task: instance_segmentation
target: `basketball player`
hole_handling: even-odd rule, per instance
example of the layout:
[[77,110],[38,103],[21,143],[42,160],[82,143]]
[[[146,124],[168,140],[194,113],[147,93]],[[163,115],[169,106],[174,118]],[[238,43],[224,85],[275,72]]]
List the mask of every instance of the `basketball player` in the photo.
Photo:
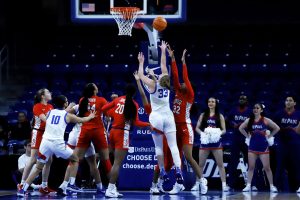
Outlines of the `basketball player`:
[[[162,174],[162,176],[160,176],[160,170],[158,166],[159,165],[156,165],[154,170],[152,186],[151,185],[150,192],[152,194],[156,194],[165,193],[165,192],[163,188],[163,183],[169,181],[169,176],[168,178],[167,174]],[[145,93],[140,81],[137,71],[136,70],[133,74],[135,78],[142,101],[145,111],[149,116],[151,112],[151,106]],[[164,156],[163,158],[164,162],[163,164],[165,168],[165,169],[169,169],[173,166],[173,162],[172,158],[169,158],[168,155],[172,156],[168,147],[168,144],[165,136],[163,133],[163,152]],[[156,78],[152,69],[151,70],[150,68],[148,73],[153,80],[156,80]],[[152,134],[157,134],[153,129]],[[161,159],[157,160],[161,162]]]
[[[251,184],[254,170],[257,158],[261,158],[260,159],[263,165],[264,171],[266,172],[270,186],[270,192],[278,192],[276,187],[273,184],[273,177],[272,172],[270,166],[269,149],[269,145],[267,139],[273,136],[280,130],[279,126],[270,119],[266,117],[265,118],[263,114],[264,104],[256,103],[253,108],[253,113],[240,125],[239,130],[245,137],[250,139],[248,150],[248,178],[246,187],[243,190],[243,192],[247,192],[251,191]],[[271,132],[270,135],[267,135],[268,128],[271,128]]]
[[[300,182],[299,178],[300,173],[299,172],[298,160],[300,159],[299,154],[299,147],[300,139],[299,135],[295,133],[295,128],[300,121],[300,112],[296,110],[295,105],[296,107],[296,96],[287,96],[285,99],[285,108],[277,112],[275,116],[275,122],[279,125],[280,129],[279,133],[276,136],[277,145],[275,149],[277,157],[276,158],[276,171],[274,181],[279,190],[284,190],[283,180],[285,172],[288,178],[290,188],[295,188],[299,187]],[[300,187],[296,192],[300,193]]]
[[238,106],[232,109],[229,114],[227,119],[233,130],[231,149],[230,160],[227,167],[229,176],[228,179],[228,185],[232,188],[236,188],[237,186],[238,174],[238,169],[237,169],[239,162],[240,156],[241,151],[244,157],[244,161],[246,164],[247,160],[248,148],[244,141],[245,141],[245,137],[239,133],[239,126],[250,116],[251,112],[251,111],[248,107],[248,100],[247,96],[243,95],[240,95],[238,101]]
[[[201,114],[199,118],[195,129],[197,133],[199,133],[202,137],[206,134],[205,129],[209,127],[215,128],[219,128],[221,132],[220,134],[222,135],[226,133],[225,120],[223,115],[219,111],[219,106],[218,101],[215,97],[211,97],[207,100],[208,108]],[[217,164],[219,171],[222,183],[222,188],[223,192],[228,192],[229,188],[226,183],[226,175],[223,160],[223,151],[222,146],[220,140],[208,143],[209,144],[204,144],[201,137],[201,141],[199,153],[199,163],[201,175],[202,178],[203,169],[205,165],[208,155],[212,152]],[[206,182],[200,185],[201,194],[207,194],[207,189]]]
[[[160,46],[161,50],[161,61],[160,65],[162,74],[160,74],[157,82],[151,79],[144,75],[144,56],[141,51],[138,55],[139,65],[138,74],[143,83],[148,87],[150,95],[151,105],[152,111],[149,117],[149,120],[153,129],[157,132],[165,134],[171,152],[175,167],[176,173],[176,182],[173,188],[170,192],[170,194],[175,194],[180,191],[184,190],[182,173],[181,170],[181,161],[177,145],[176,136],[176,127],[174,117],[169,105],[170,83],[170,78],[166,65],[166,53],[167,43],[163,41]],[[152,134],[155,146],[155,149],[161,174],[165,174],[163,163],[163,138],[162,134]]]
[[[29,162],[26,165],[23,172],[21,182],[22,183],[18,184],[18,189],[20,190],[28,177],[31,171],[33,166],[36,162],[36,158],[38,154],[38,150],[40,146],[43,135],[45,130],[46,120],[46,116],[49,111],[53,109],[52,105],[48,103],[52,98],[51,94],[48,89],[44,88],[39,90],[38,90],[34,98],[33,114],[34,116],[33,123],[33,127],[31,139],[31,154]],[[38,190],[43,194],[47,194],[53,191],[49,188],[48,187],[48,178],[50,171],[50,167],[52,162],[52,158],[51,156],[43,169],[42,174],[42,182],[41,186]]]
[[151,125],[145,122],[139,121],[138,115],[138,111],[139,105],[132,99],[137,89],[131,84],[126,85],[126,95],[118,97],[108,104],[102,107],[102,111],[105,112],[110,110],[114,112],[110,112],[112,119],[113,117],[113,122],[112,127],[110,131],[110,135],[109,139],[111,147],[114,151],[114,160],[110,176],[109,183],[108,187],[104,196],[112,198],[122,197],[123,195],[118,192],[115,184],[118,178],[121,165],[127,153],[130,144],[129,137],[130,132],[134,125],[140,127],[146,127]]
[[74,123],[83,123],[95,118],[95,111],[91,112],[87,117],[80,118],[75,115],[68,113],[64,109],[68,106],[68,102],[66,96],[61,95],[56,98],[54,102],[56,109],[52,110],[47,114],[46,121],[45,131],[40,145],[38,159],[35,169],[26,180],[22,188],[23,189],[18,190],[17,196],[21,196],[22,197],[26,195],[26,192],[29,186],[40,172],[43,168],[48,159],[54,154],[58,157],[70,160],[71,164],[70,169],[70,177],[75,178],[78,166],[78,157],[74,154],[73,150],[66,145],[64,139],[64,134],[67,124],[71,122]]
[[[97,112],[97,116],[89,122],[85,123],[81,126],[81,129],[77,144],[77,145],[74,151],[81,161],[85,155],[87,150],[92,142],[96,150],[99,154],[101,162],[104,166],[107,175],[109,175],[111,168],[111,163],[109,159],[109,154],[108,145],[106,137],[106,134],[103,123],[101,118],[102,114],[101,108],[108,102],[102,97],[97,96],[98,91],[98,87],[93,83],[88,83],[85,87],[83,91],[83,96],[80,100],[79,107],[79,117],[88,116],[90,112],[95,111]],[[70,182],[71,186],[74,184]]]
[[[100,174],[98,169],[96,160],[95,151],[94,145],[91,143],[91,144],[88,148],[85,154],[85,158],[88,164],[90,169],[90,173],[94,179],[97,187],[97,189],[96,193],[102,193],[103,187],[101,180]],[[81,129],[82,124],[80,123],[76,123],[78,124],[75,124],[72,130],[69,134],[67,145],[72,149],[75,149],[76,145],[77,145],[78,139]],[[68,165],[63,183],[60,185],[57,191],[57,194],[63,196],[67,195],[66,190],[70,189],[68,187],[70,171],[71,165]],[[73,113],[78,114],[78,110],[79,106],[78,104],[74,106],[69,111],[69,113]],[[71,190],[72,192],[72,188],[70,188]]]
[[194,101],[194,91],[188,76],[187,66],[186,64],[185,57],[187,50],[185,49],[181,58],[182,64],[182,69],[183,81],[185,82],[180,84],[179,80],[178,71],[175,58],[174,53],[169,44],[167,49],[170,56],[172,60],[171,69],[173,77],[173,81],[175,92],[175,97],[173,103],[173,112],[175,119],[177,134],[177,144],[179,149],[180,155],[183,152],[186,159],[190,164],[197,177],[196,184],[192,187],[192,191],[199,190],[201,175],[200,168],[196,161],[193,159],[192,152],[194,139],[194,135],[193,128],[191,124],[190,113],[191,108]]

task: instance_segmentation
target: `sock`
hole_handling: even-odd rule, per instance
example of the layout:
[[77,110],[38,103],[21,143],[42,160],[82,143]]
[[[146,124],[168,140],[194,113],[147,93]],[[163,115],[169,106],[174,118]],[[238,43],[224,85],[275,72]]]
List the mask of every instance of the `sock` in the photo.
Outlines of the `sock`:
[[21,184],[24,184],[26,180],[21,180]]
[[42,188],[48,187],[46,186],[48,185],[47,182],[42,182],[41,187],[42,185]]
[[115,186],[115,184],[113,184],[109,183],[108,188],[113,189]]
[[270,184],[270,187],[275,186],[272,184]]
[[105,160],[100,161],[102,162],[104,167],[107,174],[107,176],[110,172],[112,167],[111,163],[109,159]]
[[246,187],[251,187],[251,184],[249,183],[247,183]]
[[152,182],[152,187],[157,187],[157,183]]
[[29,184],[25,182],[23,185],[23,188],[21,188],[25,191],[27,191],[27,190],[29,186]]
[[222,182],[222,187],[226,187],[226,182]]
[[75,177],[70,177],[69,180],[70,184],[73,185],[75,184]]
[[64,189],[67,187],[67,186],[69,182],[67,181],[63,181],[63,183],[58,187]]
[[103,186],[101,182],[96,184],[97,188],[97,189],[102,190],[103,188]]

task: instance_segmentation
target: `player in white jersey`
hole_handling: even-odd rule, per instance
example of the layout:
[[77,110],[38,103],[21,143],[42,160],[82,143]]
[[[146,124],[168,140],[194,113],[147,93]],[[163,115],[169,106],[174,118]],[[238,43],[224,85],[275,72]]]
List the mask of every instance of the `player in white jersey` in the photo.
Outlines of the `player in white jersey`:
[[95,113],[93,112],[87,117],[80,118],[73,114],[67,113],[64,109],[68,106],[68,102],[66,97],[60,94],[55,100],[56,109],[52,110],[47,114],[46,127],[41,144],[39,149],[37,162],[35,170],[32,172],[23,185],[22,189],[18,189],[17,196],[25,196],[27,190],[29,186],[33,181],[36,176],[40,173],[43,167],[50,157],[54,154],[58,157],[70,160],[71,167],[70,172],[70,180],[72,176],[75,181],[75,178],[78,166],[78,157],[74,154],[72,149],[65,144],[64,138],[64,134],[67,124],[71,122],[74,123],[83,123],[95,118]]
[[[85,157],[90,169],[90,173],[94,179],[97,187],[97,193],[103,193],[102,191],[103,187],[101,181],[100,173],[99,172],[96,161],[95,150],[94,145],[91,143],[90,147],[86,150]],[[76,147],[81,129],[82,123],[76,123],[73,128],[71,132],[69,133],[68,142],[67,142],[69,147],[73,149]],[[68,187],[69,182],[70,168],[70,164],[67,168],[64,179],[63,183],[60,185],[57,191],[58,194],[61,195],[65,196],[66,194],[66,190],[69,190],[73,191],[71,186],[71,188]],[[80,112],[78,110],[79,106],[78,104],[74,106],[69,110],[70,113],[77,114]]]
[[170,78],[166,65],[166,53],[167,43],[163,41],[160,46],[161,50],[161,61],[160,65],[162,74],[159,77],[157,81],[149,78],[144,75],[144,56],[141,51],[138,55],[139,65],[138,74],[143,83],[145,84],[149,91],[150,95],[150,99],[152,111],[149,117],[149,121],[151,125],[155,131],[152,135],[154,142],[156,155],[158,160],[158,164],[160,169],[161,176],[165,176],[166,173],[164,167],[163,140],[163,133],[166,136],[169,148],[170,148],[176,171],[176,183],[173,188],[169,193],[174,195],[180,191],[184,190],[182,173],[181,170],[181,161],[177,144],[176,137],[176,127],[174,118],[173,113],[170,108],[169,100],[170,90]]

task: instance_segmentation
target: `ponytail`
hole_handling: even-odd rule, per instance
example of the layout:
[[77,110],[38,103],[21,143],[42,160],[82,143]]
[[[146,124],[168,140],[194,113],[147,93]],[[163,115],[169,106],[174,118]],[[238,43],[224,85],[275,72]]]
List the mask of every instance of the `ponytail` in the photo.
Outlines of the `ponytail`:
[[42,95],[46,94],[45,93],[46,88],[41,88],[43,89],[38,90],[35,96],[34,97],[34,105],[41,102],[42,98]]
[[79,105],[79,117],[84,117],[84,115],[88,110],[88,102],[89,104],[88,98],[92,97],[94,94],[95,87],[93,83],[88,83],[85,87],[83,91],[82,97],[83,95],[83,97]]

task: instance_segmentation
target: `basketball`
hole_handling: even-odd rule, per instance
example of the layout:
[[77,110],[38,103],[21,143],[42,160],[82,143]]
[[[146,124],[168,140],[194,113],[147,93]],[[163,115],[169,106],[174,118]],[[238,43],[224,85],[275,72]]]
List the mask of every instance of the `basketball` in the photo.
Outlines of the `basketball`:
[[166,19],[160,16],[156,17],[153,21],[153,25],[152,23],[153,28],[160,32],[161,31],[162,31],[167,27],[167,23]]

